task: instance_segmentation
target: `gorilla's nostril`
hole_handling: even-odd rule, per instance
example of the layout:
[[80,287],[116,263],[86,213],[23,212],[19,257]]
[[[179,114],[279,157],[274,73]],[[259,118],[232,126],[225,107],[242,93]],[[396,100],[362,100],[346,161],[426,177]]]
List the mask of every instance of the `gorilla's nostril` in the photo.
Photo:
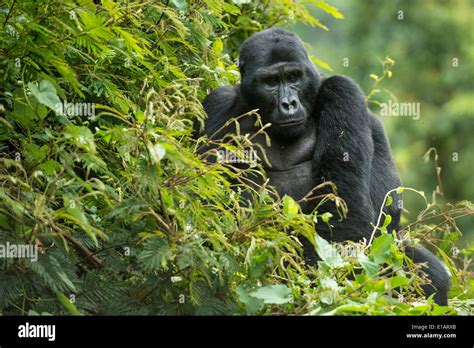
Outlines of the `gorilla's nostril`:
[[288,112],[291,116],[294,112],[295,106],[292,104],[290,104],[288,110]]
[[281,101],[281,105],[284,110],[290,110],[290,108],[296,109],[297,105],[297,101],[295,100],[287,101],[289,100],[285,100],[287,99]]
[[286,99],[281,101],[281,108],[283,112],[290,114],[288,115],[293,115],[297,109],[298,105],[297,101],[293,99],[294,100],[289,101]]

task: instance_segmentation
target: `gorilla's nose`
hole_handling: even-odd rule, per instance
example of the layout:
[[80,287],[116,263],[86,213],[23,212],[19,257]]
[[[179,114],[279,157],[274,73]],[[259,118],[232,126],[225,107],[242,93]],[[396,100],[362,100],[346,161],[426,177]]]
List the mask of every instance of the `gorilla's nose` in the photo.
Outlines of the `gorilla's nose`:
[[280,106],[280,111],[283,115],[292,116],[296,113],[299,107],[299,105],[298,101],[296,97],[285,97],[281,99]]

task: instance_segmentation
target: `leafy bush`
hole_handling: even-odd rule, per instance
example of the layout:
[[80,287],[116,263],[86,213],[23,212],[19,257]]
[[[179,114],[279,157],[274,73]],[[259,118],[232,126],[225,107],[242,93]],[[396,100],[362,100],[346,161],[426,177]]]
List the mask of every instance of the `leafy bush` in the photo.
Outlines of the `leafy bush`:
[[[371,242],[333,245],[314,234],[315,219],[330,221],[331,216],[299,213],[298,203],[289,197],[273,198],[266,186],[253,193],[254,199],[250,207],[230,187],[229,179],[242,177],[223,164],[209,162],[197,154],[209,141],[193,139],[193,124],[205,118],[200,102],[212,87],[235,83],[239,77],[235,59],[241,41],[264,27],[296,21],[325,28],[320,22],[309,14],[306,7],[292,2],[208,1],[126,2],[120,5],[113,1],[8,1],[1,4],[0,21],[5,29],[0,36],[0,69],[2,76],[0,115],[0,244],[34,244],[39,250],[38,260],[2,258],[0,273],[0,314],[24,314],[198,314],[468,314],[473,292],[467,266],[473,249],[458,251],[457,269],[446,253],[460,234],[453,222],[456,215],[472,213],[472,205],[466,201],[452,208],[430,204],[403,239],[385,232]],[[425,220],[441,216],[447,219],[446,229],[435,228],[440,252],[454,276],[451,307],[441,307],[416,295],[425,279],[414,274],[416,266],[407,261],[401,250],[404,239],[431,236],[432,228]],[[305,265],[298,236],[310,238],[322,259],[315,268]],[[321,1],[311,1],[317,7],[340,19],[339,11]],[[251,139],[244,135],[236,135],[239,151],[249,146]]]

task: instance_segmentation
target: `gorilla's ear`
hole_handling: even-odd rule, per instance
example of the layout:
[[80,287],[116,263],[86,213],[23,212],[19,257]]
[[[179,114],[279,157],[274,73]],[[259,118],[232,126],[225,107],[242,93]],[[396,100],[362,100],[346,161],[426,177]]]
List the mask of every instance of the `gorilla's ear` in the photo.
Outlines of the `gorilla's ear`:
[[242,77],[244,75],[245,67],[244,68],[245,62],[245,61],[240,59],[239,57],[239,69]]

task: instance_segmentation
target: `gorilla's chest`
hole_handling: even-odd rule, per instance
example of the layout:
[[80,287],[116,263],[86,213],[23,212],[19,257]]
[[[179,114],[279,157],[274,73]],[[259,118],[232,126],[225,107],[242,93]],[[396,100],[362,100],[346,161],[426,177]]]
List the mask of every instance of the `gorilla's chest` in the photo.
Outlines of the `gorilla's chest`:
[[[264,148],[270,165],[264,163],[264,168],[270,183],[277,191],[281,197],[286,194],[297,200],[301,199],[311,191],[316,185],[313,164],[314,149],[316,141],[316,136],[314,131],[310,131],[293,141],[284,143],[273,141],[271,146]],[[306,205],[302,205],[303,211],[307,212],[312,208]]]
[[294,165],[284,170],[278,170],[266,169],[267,176],[271,185],[275,187],[280,196],[287,195],[291,196],[296,200],[303,198],[306,194],[310,192],[315,185],[315,182],[313,172],[312,161],[306,161],[295,165]]

